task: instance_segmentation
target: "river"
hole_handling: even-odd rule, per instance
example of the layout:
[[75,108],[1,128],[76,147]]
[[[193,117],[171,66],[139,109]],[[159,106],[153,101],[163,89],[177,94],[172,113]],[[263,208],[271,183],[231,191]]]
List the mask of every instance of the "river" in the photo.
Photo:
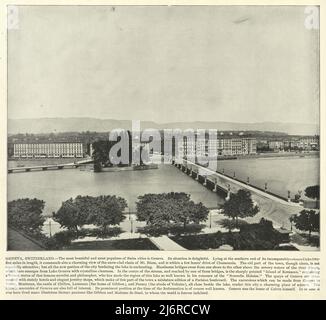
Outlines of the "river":
[[88,195],[92,196],[103,195],[115,195],[123,197],[127,200],[131,212],[135,211],[135,204],[138,196],[148,193],[175,192],[185,192],[190,194],[192,199],[196,202],[202,201],[207,207],[215,207],[219,204],[223,203],[223,199],[210,191],[200,184],[181,172],[171,165],[160,165],[158,169],[138,171],[131,171],[109,172],[95,173],[91,171],[83,171],[76,169],[53,170],[29,172],[13,173],[8,175],[8,201],[25,197],[43,199],[46,203],[44,214],[49,216],[54,211],[58,210],[62,202],[70,198],[79,195]]

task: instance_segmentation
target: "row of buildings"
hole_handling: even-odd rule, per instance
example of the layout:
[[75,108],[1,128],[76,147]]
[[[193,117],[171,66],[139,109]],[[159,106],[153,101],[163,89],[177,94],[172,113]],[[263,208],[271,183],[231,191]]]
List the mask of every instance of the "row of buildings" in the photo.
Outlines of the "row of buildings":
[[[201,156],[205,157],[209,156],[214,157],[224,157],[246,155],[251,155],[262,152],[268,151],[272,151],[276,152],[280,151],[303,150],[319,150],[319,136],[294,137],[285,139],[280,138],[267,140],[252,137],[237,135],[239,136],[229,136],[215,135],[214,138],[205,136],[194,135],[193,137],[182,137],[174,143],[174,154],[182,158],[187,157]],[[81,158],[87,155],[92,155],[92,144],[80,142],[41,142],[17,142],[8,144],[8,156],[15,158]],[[146,143],[141,143],[143,148],[148,149]],[[160,141],[158,146],[163,148]],[[134,145],[134,141],[130,142]],[[164,144],[167,142],[164,139]]]
[[195,157],[193,156],[201,157],[199,156],[207,157],[207,156],[216,158],[216,157],[244,155],[251,155],[257,153],[257,140],[254,138],[237,137],[233,138],[218,137],[214,139],[200,138],[190,139],[184,138],[180,144],[179,142],[177,148],[178,152],[178,156],[185,157]]
[[283,139],[273,140],[267,141],[265,142],[269,149],[273,151],[294,150],[319,150],[319,136],[315,136],[295,137],[291,139]]
[[83,143],[75,142],[70,143],[64,142],[58,142],[54,143],[17,143],[13,144],[13,157],[16,158],[81,158],[85,156],[85,149]]

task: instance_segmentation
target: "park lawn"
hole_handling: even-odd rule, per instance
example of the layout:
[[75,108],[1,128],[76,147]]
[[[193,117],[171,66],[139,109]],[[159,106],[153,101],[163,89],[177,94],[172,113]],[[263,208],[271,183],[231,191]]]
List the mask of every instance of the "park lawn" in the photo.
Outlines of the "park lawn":
[[93,241],[77,242],[73,243],[69,246],[64,248],[66,250],[160,250],[147,238],[142,238],[140,239],[133,239],[113,240]]
[[[202,250],[217,249],[223,245],[230,245],[235,250],[283,250],[286,248],[279,247],[279,244],[284,243],[279,232],[272,228],[268,229],[264,229],[258,225],[259,229],[254,230],[252,229],[241,232],[228,232],[224,233],[220,232],[215,233],[181,236],[174,236],[169,238],[188,250]],[[298,250],[293,247],[285,249],[289,250]],[[250,225],[253,227],[257,227],[257,225]],[[285,241],[286,244],[289,241]]]

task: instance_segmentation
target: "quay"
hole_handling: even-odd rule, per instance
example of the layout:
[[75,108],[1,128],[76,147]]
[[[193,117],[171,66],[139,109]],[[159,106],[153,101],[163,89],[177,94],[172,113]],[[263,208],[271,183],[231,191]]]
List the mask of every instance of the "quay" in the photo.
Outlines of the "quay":
[[172,161],[172,164],[182,172],[194,179],[208,189],[214,192],[224,195],[227,201],[232,193],[236,193],[240,189],[245,189],[251,191],[253,201],[259,206],[260,210],[258,214],[254,217],[247,218],[248,222],[256,222],[263,218],[267,218],[273,222],[274,226],[291,229],[289,218],[292,214],[298,214],[303,208],[300,204],[292,202],[290,198],[284,198],[261,189],[254,186],[250,185],[249,180],[245,183],[223,174],[197,164],[187,160],[183,160],[179,162]]

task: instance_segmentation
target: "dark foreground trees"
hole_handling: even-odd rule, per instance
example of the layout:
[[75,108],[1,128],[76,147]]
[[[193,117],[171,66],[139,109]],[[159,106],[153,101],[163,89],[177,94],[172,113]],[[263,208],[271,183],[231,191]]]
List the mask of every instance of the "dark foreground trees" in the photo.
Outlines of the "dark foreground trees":
[[60,223],[61,226],[65,227],[69,230],[74,230],[78,238],[80,229],[83,225],[92,224],[103,227],[103,233],[107,233],[107,227],[111,225],[117,225],[124,220],[123,210],[128,206],[126,200],[120,197],[108,195],[106,196],[100,196],[96,197],[86,196],[78,196],[74,199],[70,199],[62,203],[60,208],[53,216],[54,220]]
[[236,194],[231,194],[229,200],[225,202],[222,208],[223,210],[223,214],[235,221],[235,226],[238,227],[238,219],[243,218],[255,216],[259,211],[259,206],[255,205],[251,197],[250,191],[240,189]]
[[40,232],[41,229],[45,220],[46,219],[42,216],[42,212],[44,208],[45,202],[41,200],[35,198],[33,199],[25,198],[23,199],[19,199],[12,201],[8,202],[8,225],[29,232],[34,232],[32,233]]
[[299,214],[295,215],[293,215],[289,218],[290,220],[298,230],[305,231],[309,233],[309,239],[311,236],[311,232],[319,232],[320,230],[320,213],[313,210],[302,210]]
[[170,192],[172,193],[151,194],[147,194],[138,197],[139,201],[136,203],[137,209],[137,219],[140,221],[145,221],[148,226],[164,229],[172,224],[182,224],[184,229],[186,229],[187,225],[193,223],[198,224],[202,221],[208,220],[207,219],[209,211],[202,203],[195,203],[190,199],[190,195],[182,192],[178,193]]
[[121,223],[125,218],[122,212],[126,209],[127,205],[126,200],[120,197],[113,196],[107,195],[109,196],[101,196],[94,198],[94,203],[91,214],[90,213],[89,221],[94,224],[103,228],[104,235],[107,231],[107,227],[111,225],[117,225]]
[[318,185],[313,185],[315,186],[310,186],[305,189],[305,195],[309,198],[319,200],[320,198],[320,186]]

